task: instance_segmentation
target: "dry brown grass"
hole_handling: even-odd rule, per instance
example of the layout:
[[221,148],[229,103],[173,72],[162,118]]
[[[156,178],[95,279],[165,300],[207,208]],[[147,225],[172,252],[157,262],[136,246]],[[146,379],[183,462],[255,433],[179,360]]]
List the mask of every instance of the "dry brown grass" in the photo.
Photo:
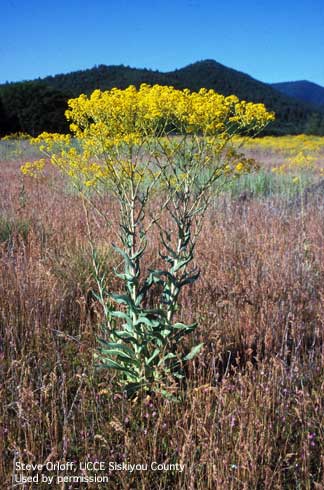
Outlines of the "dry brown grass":
[[[176,403],[155,397],[149,400],[127,400],[115,393],[112,373],[95,371],[92,364],[92,355],[101,312],[90,294],[93,285],[84,218],[78,198],[28,179],[21,180],[17,165],[1,163],[0,216],[12,222],[8,239],[2,241],[0,251],[0,370],[2,381],[0,389],[0,480],[4,489],[11,489],[13,461],[36,462],[74,460],[126,461],[134,464],[154,461],[185,464],[184,472],[112,472],[106,489],[191,489],[248,490],[323,489],[324,475],[323,445],[324,441],[324,375],[323,328],[324,260],[323,209],[308,206],[302,214],[295,209],[287,209],[278,201],[252,200],[246,203],[218,202],[209,212],[196,255],[196,261],[201,267],[201,279],[182,296],[182,315],[188,319],[197,319],[200,325],[194,340],[206,342],[204,350],[188,369],[187,384],[178,391],[182,402]],[[146,265],[151,265],[156,259],[157,236],[152,236]],[[97,240],[103,243],[104,233],[99,223],[93,220],[92,225]],[[97,484],[63,485],[51,488],[99,488]],[[46,484],[35,487],[26,484],[19,489],[48,488]],[[20,223],[27,223],[27,233],[22,233]],[[116,259],[108,255],[108,266]]]

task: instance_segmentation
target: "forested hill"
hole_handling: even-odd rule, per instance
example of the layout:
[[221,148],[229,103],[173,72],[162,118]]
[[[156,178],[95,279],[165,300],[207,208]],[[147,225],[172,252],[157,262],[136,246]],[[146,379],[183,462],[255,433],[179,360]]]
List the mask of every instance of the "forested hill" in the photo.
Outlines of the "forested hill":
[[301,81],[274,83],[273,82],[272,87],[286,95],[290,96],[314,106],[314,108],[321,108],[324,112],[324,87],[309,81],[305,80],[301,80]]
[[122,65],[118,66],[112,66],[100,65],[91,69],[83,70],[65,74],[61,74],[30,82],[7,84],[0,86],[0,133],[5,134],[9,132],[25,131],[35,135],[42,130],[54,131],[66,131],[66,124],[64,118],[64,107],[68,98],[77,96],[81,93],[89,94],[95,89],[107,90],[114,87],[125,88],[131,84],[138,86],[142,83],[169,85],[179,88],[188,88],[192,90],[198,90],[202,87],[211,88],[220,93],[227,95],[234,94],[243,99],[255,102],[263,102],[269,110],[275,111],[277,116],[276,121],[269,126],[266,131],[273,134],[295,134],[304,132],[318,134],[324,134],[324,115],[311,106],[281,93],[270,85],[260,82],[241,72],[231,69],[212,60],[205,60],[187,66],[181,69],[169,72],[162,72],[145,69],[130,68]]

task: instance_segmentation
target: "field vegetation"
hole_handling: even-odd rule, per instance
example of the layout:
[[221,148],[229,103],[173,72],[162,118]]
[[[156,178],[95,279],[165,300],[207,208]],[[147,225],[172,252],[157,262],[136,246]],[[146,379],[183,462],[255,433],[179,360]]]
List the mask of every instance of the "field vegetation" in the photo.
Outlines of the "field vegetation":
[[[201,269],[200,278],[181,293],[181,313],[188,324],[197,321],[199,326],[185,341],[182,347],[186,353],[191,345],[203,343],[203,349],[186,367],[186,378],[177,392],[178,402],[170,400],[156,393],[129,399],[116,390],[116,373],[95,370],[91,355],[97,344],[98,326],[103,318],[102,308],[92,293],[96,290],[87,225],[80,200],[74,189],[52,168],[38,181],[20,172],[20,164],[40,157],[26,139],[8,139],[0,142],[0,371],[0,478],[3,488],[12,488],[13,460],[29,463],[90,460],[142,463],[184,464],[184,471],[110,471],[109,489],[285,490],[324,489],[324,372],[323,327],[324,272],[324,210],[322,178],[324,166],[324,138],[302,136],[235,139],[235,143],[247,156],[259,161],[259,170],[220,185],[211,202],[195,252],[195,260]],[[96,205],[104,209],[110,206],[112,225],[108,242],[102,218],[89,209],[88,224],[96,242],[99,260],[108,270],[108,280],[116,291],[122,283],[111,273],[121,260],[109,244],[117,232],[118,209],[109,195],[97,199]],[[153,227],[148,238],[144,268],[156,267],[159,230]],[[97,484],[62,484],[59,488],[98,488]]]

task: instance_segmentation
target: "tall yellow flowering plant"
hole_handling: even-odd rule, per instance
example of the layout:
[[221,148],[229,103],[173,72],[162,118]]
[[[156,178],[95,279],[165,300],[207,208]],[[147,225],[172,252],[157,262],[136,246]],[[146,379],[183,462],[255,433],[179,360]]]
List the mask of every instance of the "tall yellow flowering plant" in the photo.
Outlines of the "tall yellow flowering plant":
[[[273,114],[266,111],[264,105],[241,101],[235,96],[224,97],[211,90],[202,89],[197,93],[165,86],[143,84],[138,90],[133,85],[124,90],[114,89],[104,92],[96,90],[88,97],[84,95],[70,101],[66,116],[70,123],[71,135],[40,134],[34,141],[52,164],[65,174],[94,206],[90,193],[84,193],[87,188],[111,193],[117,198],[120,210],[119,234],[120,242],[115,248],[123,258],[124,266],[123,273],[115,272],[125,285],[123,295],[108,290],[94,259],[98,289],[96,296],[103,308],[105,318],[96,354],[98,366],[115,370],[118,374],[118,383],[130,395],[139,390],[164,390],[168,380],[183,377],[182,366],[199,352],[201,345],[196,345],[185,355],[179,350],[179,339],[196,329],[196,324],[187,325],[179,321],[179,295],[182,288],[196,280],[199,274],[198,270],[188,268],[194,257],[195,244],[215,185],[220,178],[231,178],[251,169],[254,163],[228,145],[235,134],[255,134],[274,118]],[[160,253],[164,266],[144,274],[141,267],[146,248],[148,229],[152,226],[160,226]],[[29,174],[39,170],[46,164],[44,159],[37,162],[24,164],[22,171]],[[160,297],[154,308],[147,308],[147,295],[156,287]],[[160,195],[160,207],[154,211],[148,206],[155,193]],[[168,226],[163,227],[160,218],[163,213],[169,213]]]

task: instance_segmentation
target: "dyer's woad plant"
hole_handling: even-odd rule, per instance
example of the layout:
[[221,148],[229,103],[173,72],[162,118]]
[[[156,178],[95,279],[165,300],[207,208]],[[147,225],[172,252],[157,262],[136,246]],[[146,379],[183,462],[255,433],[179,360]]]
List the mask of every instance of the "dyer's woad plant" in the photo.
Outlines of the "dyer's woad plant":
[[[96,206],[93,196],[98,192],[108,192],[116,197],[119,205],[119,244],[113,246],[123,259],[123,270],[114,271],[124,285],[122,293],[110,291],[97,263],[95,251],[93,257],[98,290],[95,294],[103,309],[104,317],[96,355],[98,367],[115,370],[118,385],[130,395],[140,390],[163,390],[183,375],[183,365],[198,353],[202,345],[195,345],[189,353],[183,353],[179,341],[195,329],[197,324],[189,325],[180,320],[179,295],[183,288],[197,279],[200,271],[190,268],[194,255],[194,250],[204,217],[216,184],[250,170],[254,163],[235,151],[229,144],[235,134],[256,134],[274,117],[263,105],[241,101],[235,96],[224,97],[211,90],[202,89],[197,93],[165,86],[143,84],[139,89],[131,86],[124,90],[114,89],[104,92],[96,90],[88,97],[84,95],[70,100],[66,116],[70,123],[71,135],[42,134],[34,140],[46,157],[67,176],[90,204]],[[159,227],[161,267],[144,272],[142,265],[146,250],[148,231],[153,226]],[[22,172],[32,174],[45,166],[46,158],[23,166]],[[150,308],[148,298],[158,298]],[[109,223],[109,210],[106,216]]]

